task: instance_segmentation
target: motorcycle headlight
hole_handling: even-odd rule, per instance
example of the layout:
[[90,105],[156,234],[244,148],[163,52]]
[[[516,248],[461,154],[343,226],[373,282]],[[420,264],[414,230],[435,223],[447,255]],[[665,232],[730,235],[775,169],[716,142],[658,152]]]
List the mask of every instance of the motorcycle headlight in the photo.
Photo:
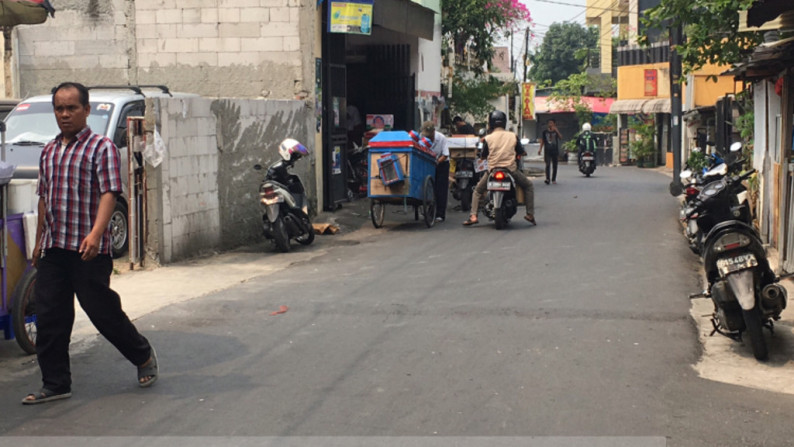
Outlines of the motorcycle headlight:
[[729,233],[720,237],[714,244],[714,250],[718,253],[724,252],[738,248],[747,246],[751,243],[751,239],[746,235],[739,233]]

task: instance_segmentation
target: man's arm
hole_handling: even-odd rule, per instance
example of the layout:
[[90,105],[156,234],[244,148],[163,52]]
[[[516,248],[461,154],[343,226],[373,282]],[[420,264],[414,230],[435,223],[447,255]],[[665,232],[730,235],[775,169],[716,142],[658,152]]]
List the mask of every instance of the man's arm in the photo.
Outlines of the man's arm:
[[45,222],[46,210],[46,203],[44,198],[40,197],[38,203],[38,211],[35,243],[32,255],[32,263],[34,267],[38,267],[38,262],[40,258],[41,252],[41,239],[43,234]]
[[103,235],[109,224],[116,202],[116,192],[109,191],[101,195],[96,218],[92,229],[88,236],[82,242],[79,251],[82,255],[81,258],[85,261],[93,259],[99,252],[100,243]]

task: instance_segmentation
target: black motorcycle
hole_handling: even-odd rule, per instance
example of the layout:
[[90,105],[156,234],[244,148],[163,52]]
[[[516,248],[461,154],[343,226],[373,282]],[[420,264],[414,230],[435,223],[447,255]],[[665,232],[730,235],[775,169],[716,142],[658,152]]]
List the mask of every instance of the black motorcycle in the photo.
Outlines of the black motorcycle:
[[787,303],[786,290],[779,283],[780,278],[773,273],[768,263],[762,242],[757,232],[748,222],[749,212],[747,202],[740,197],[747,193],[742,183],[755,171],[751,171],[741,176],[728,176],[710,183],[703,188],[687,216],[697,219],[699,228],[706,234],[703,245],[702,258],[708,284],[707,290],[692,297],[702,296],[711,298],[714,305],[714,312],[712,316],[713,333],[719,333],[740,342],[744,333],[748,334],[755,359],[762,360],[768,359],[768,350],[762,331],[763,326],[773,331],[773,320],[778,320]]
[[451,193],[454,199],[460,201],[460,207],[462,211],[469,211],[471,207],[474,187],[479,177],[475,172],[475,163],[473,159],[467,158],[461,158],[456,160],[456,166],[454,175],[455,180],[450,186]]
[[579,171],[587,177],[590,177],[594,172],[596,168],[596,156],[594,152],[588,150],[581,153],[579,160]]
[[[266,238],[273,241],[280,252],[288,252],[291,248],[290,240],[293,239],[304,246],[312,243],[315,237],[314,230],[307,212],[307,206],[304,188],[298,176],[288,172],[294,161],[279,160],[268,169],[264,180],[259,189],[260,203],[262,210],[263,233]],[[263,169],[259,164],[253,167],[258,170]]]
[[487,199],[484,205],[484,213],[489,219],[494,221],[496,229],[502,229],[506,227],[512,217],[516,214],[519,203],[517,192],[517,186],[515,180],[508,169],[504,168],[495,168],[488,174],[487,185]]

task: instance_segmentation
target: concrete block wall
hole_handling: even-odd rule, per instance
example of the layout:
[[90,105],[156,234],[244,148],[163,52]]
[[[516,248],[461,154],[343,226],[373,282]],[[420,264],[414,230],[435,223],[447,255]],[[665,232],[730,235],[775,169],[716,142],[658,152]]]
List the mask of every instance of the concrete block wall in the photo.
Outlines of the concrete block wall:
[[175,91],[197,93],[203,96],[288,99],[309,97],[313,81],[313,34],[315,27],[315,2],[311,0],[120,0],[101,1],[63,0],[58,2],[56,15],[43,24],[18,28],[20,85],[18,86],[21,96],[44,93],[64,80],[73,80],[87,84],[165,84]]
[[[168,263],[214,250],[224,250],[263,241],[257,189],[266,171],[255,171],[253,165],[259,164],[266,168],[278,159],[277,147],[281,140],[289,136],[305,143],[309,142],[312,114],[303,101],[188,98],[182,99],[147,99],[147,124],[156,126],[168,148],[162,163],[157,169],[147,165],[149,229],[147,253],[161,263]],[[316,189],[314,185],[314,156],[298,162],[293,171],[301,176],[316,209]]]

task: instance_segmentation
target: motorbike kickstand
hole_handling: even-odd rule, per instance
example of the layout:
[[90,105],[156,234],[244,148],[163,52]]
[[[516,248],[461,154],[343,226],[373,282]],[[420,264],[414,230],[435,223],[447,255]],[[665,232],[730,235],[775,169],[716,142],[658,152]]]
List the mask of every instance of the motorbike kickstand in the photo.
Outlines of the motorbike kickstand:
[[716,320],[712,317],[711,321],[713,328],[709,336],[713,336],[715,333],[719,333],[719,334],[738,342],[742,342],[742,337],[741,333],[728,333],[721,330],[718,326]]

